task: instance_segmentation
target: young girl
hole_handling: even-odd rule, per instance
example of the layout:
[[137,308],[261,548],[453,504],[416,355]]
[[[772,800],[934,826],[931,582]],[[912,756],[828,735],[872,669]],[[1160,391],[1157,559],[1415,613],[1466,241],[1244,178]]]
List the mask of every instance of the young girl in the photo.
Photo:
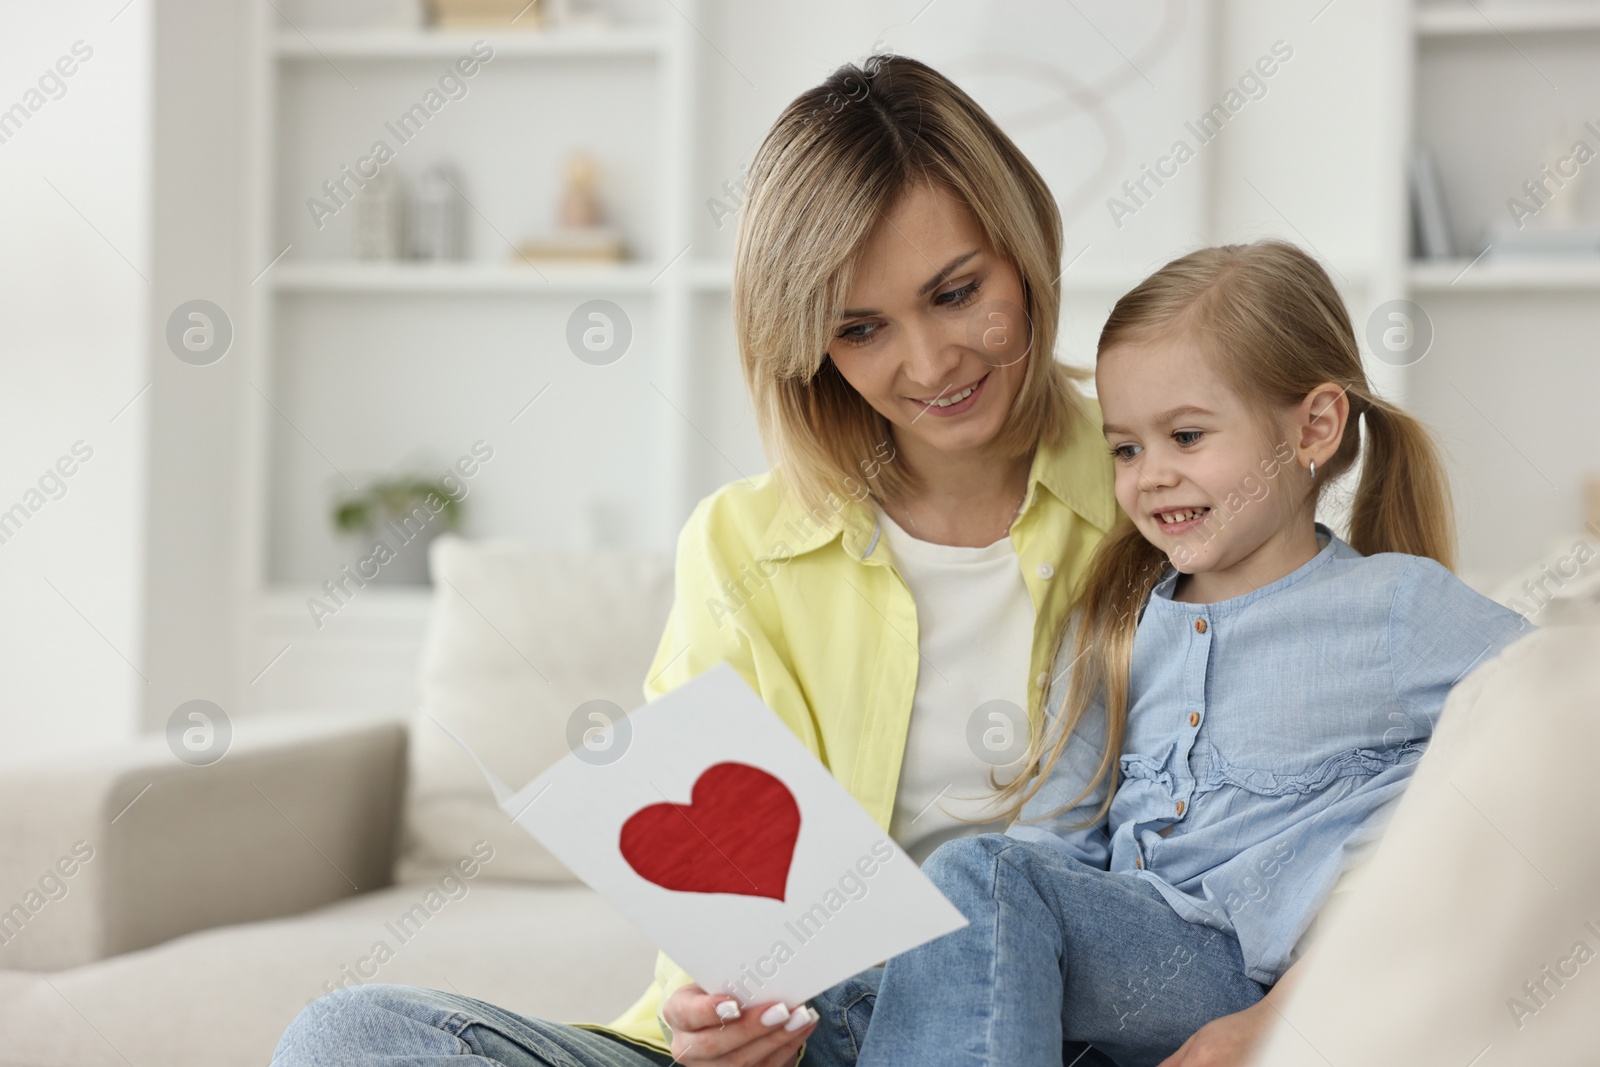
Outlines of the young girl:
[[[1345,308],[1324,270],[1292,245],[1268,241],[1201,250],[1171,262],[1117,302],[1099,340],[1095,378],[1124,518],[1099,546],[1058,649],[1048,707],[1054,721],[1030,753],[1039,770],[1000,791],[1018,819],[1007,833],[967,837],[939,847],[923,868],[970,920],[969,926],[887,962],[873,1003],[853,980],[818,999],[822,1012],[872,1010],[859,1065],[1061,1064],[1063,1041],[1089,1042],[1123,1067],[1160,1064],[1211,1020],[1235,1015],[1231,1035],[1260,1033],[1276,1014],[1260,1001],[1303,953],[1302,937],[1355,851],[1376,838],[1422,755],[1452,685],[1532,627],[1519,616],[1455,579],[1447,482],[1425,428],[1371,393]],[[1313,516],[1326,487],[1355,464],[1366,437],[1347,543]]]

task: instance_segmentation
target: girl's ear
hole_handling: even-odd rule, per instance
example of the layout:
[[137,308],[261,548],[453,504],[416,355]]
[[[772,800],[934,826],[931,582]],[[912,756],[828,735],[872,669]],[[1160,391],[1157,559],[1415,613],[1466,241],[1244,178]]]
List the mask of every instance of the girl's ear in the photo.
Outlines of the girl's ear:
[[1349,401],[1344,388],[1332,382],[1325,382],[1310,391],[1298,406],[1297,417],[1298,455],[1302,461],[1314,460],[1324,464],[1336,453],[1342,439],[1349,412]]

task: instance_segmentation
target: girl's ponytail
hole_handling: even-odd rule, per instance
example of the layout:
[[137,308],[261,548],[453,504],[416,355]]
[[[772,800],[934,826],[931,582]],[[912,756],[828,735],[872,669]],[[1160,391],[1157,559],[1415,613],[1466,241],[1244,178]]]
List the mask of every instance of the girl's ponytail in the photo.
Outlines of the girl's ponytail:
[[1455,530],[1448,478],[1431,434],[1415,417],[1386,402],[1352,386],[1351,429],[1359,422],[1363,424],[1365,449],[1358,486],[1350,514],[1348,543],[1363,555],[1397,552],[1432,558],[1450,570],[1455,570]]

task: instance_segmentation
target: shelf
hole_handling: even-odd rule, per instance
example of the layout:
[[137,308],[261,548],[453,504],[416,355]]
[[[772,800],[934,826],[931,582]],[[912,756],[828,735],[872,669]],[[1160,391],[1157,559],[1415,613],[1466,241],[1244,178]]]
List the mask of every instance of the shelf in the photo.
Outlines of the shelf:
[[[262,278],[278,291],[292,293],[354,292],[359,293],[546,293],[560,295],[595,291],[646,292],[665,274],[660,266],[651,264],[599,265],[540,263],[536,268],[522,264],[329,261],[284,263],[273,268]],[[691,289],[721,293],[732,289],[732,261],[704,260],[687,264]],[[1140,279],[1120,276],[1063,278],[1063,288],[1069,291],[1123,292]]]
[[[390,621],[409,624],[427,621],[435,590],[432,585],[410,584],[384,585],[370,582],[365,586],[355,589],[338,611],[338,616],[368,621]],[[327,601],[329,596],[319,586],[309,583],[275,583],[263,587],[259,603],[261,617],[298,622],[310,618],[306,601],[313,597]]]
[[[1097,271],[1080,270],[1066,272],[1060,280],[1063,292],[1097,294],[1110,293],[1119,295],[1135,287],[1145,277],[1121,271]],[[718,260],[708,259],[690,263],[690,286],[699,291],[731,291],[733,269],[731,260]]]
[[660,31],[650,27],[576,28],[530,31],[485,29],[481,30],[313,30],[304,35],[293,30],[278,33],[274,45],[277,55],[284,60],[456,58],[469,53],[475,41],[489,41],[497,58],[566,58],[651,57],[663,52],[666,40]]
[[[1121,295],[1140,283],[1145,276],[1120,271],[1098,271],[1080,270],[1066,272],[1061,279],[1061,286],[1064,293]],[[689,285],[696,290],[706,292],[731,291],[733,270],[731,260],[708,260],[695,261],[690,266]]]
[[1515,292],[1600,290],[1600,257],[1523,257],[1495,259],[1492,254],[1472,265],[1470,259],[1412,262],[1407,273],[1413,292],[1479,292],[1492,291]]
[[1480,4],[1476,8],[1468,3],[1419,7],[1415,13],[1415,28],[1419,37],[1437,38],[1593,31],[1600,30],[1600,3],[1586,2],[1530,3],[1516,6]]
[[[337,602],[320,587],[309,583],[268,583],[260,591],[254,615],[260,634],[274,656],[289,649],[281,643],[299,647],[290,666],[308,669],[307,653],[320,649],[325,655],[340,645],[348,649],[352,643],[371,648],[387,644],[415,645],[424,633],[434,604],[433,585],[373,584],[348,589]],[[314,615],[309,604],[313,599],[334,610]]]
[[434,263],[414,262],[313,261],[296,263],[284,262],[270,269],[262,278],[280,293],[453,293],[582,295],[612,292],[648,292],[662,268],[653,264],[589,264],[543,263],[536,265],[487,262]]

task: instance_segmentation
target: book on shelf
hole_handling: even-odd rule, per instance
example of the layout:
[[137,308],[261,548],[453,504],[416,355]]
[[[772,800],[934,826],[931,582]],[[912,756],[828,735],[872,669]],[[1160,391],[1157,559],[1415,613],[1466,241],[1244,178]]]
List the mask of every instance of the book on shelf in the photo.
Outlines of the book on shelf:
[[1413,144],[1409,169],[1413,232],[1413,254],[1415,258],[1426,259],[1448,258],[1455,254],[1441,180],[1432,152],[1421,141]]

